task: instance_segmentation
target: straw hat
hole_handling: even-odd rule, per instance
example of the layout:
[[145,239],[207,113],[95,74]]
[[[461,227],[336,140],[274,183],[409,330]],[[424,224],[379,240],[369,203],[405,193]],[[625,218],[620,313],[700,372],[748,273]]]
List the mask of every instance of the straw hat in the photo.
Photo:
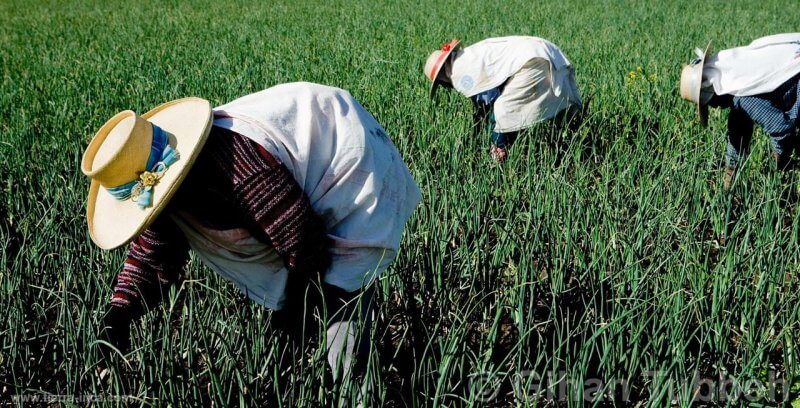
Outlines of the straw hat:
[[424,73],[431,82],[430,92],[430,96],[433,97],[439,84],[439,75],[446,61],[450,54],[459,48],[459,42],[456,38],[449,43],[442,45],[441,49],[435,51],[429,55],[424,68]]
[[198,98],[186,98],[165,103],[140,116],[129,110],[118,113],[103,125],[89,144],[83,156],[81,171],[91,179],[87,208],[88,229],[92,240],[103,249],[112,249],[127,243],[146,229],[164,208],[187,174],[205,142],[211,129],[212,110],[209,101]]
[[683,67],[680,82],[680,93],[682,98],[696,104],[701,125],[706,127],[708,116],[708,107],[701,99],[701,94],[703,75],[703,70],[705,62],[711,51],[711,42],[709,42],[704,52],[700,48],[696,49],[697,57],[692,63]]

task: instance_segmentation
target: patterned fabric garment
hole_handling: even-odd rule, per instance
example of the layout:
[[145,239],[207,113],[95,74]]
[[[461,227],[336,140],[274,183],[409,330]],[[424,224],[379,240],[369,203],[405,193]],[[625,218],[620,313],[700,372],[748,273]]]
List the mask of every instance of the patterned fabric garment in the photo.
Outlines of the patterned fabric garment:
[[258,144],[233,132],[214,127],[204,148],[170,204],[151,226],[132,242],[123,269],[116,280],[110,305],[128,310],[134,316],[141,315],[145,309],[155,306],[161,299],[162,291],[179,279],[182,268],[188,260],[189,247],[185,236],[169,215],[177,212],[184,212],[203,222],[205,227],[222,230],[244,228],[260,241],[270,244],[281,257],[291,273],[309,273],[323,269],[326,265],[327,242],[324,224],[311,208],[306,196],[289,171]]
[[800,76],[796,76],[779,87],[771,93],[753,96],[733,97],[731,109],[728,120],[728,141],[726,149],[726,165],[731,168],[735,168],[749,147],[754,124],[760,125],[766,133],[770,135],[772,149],[778,158],[778,165],[782,168],[788,161],[797,144],[796,136],[798,111],[800,110],[800,88],[797,83]]
[[493,104],[495,100],[500,97],[501,93],[501,87],[496,87],[483,92],[473,96],[470,98],[476,103],[480,103],[480,104],[489,106]]

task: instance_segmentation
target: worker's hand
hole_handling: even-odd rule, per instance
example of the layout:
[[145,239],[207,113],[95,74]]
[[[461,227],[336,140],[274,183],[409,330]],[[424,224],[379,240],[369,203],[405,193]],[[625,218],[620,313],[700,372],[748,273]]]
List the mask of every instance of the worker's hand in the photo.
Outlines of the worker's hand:
[[723,178],[723,186],[725,191],[730,191],[734,180],[736,175],[736,169],[726,165],[725,168]]
[[287,277],[283,307],[275,316],[276,322],[294,338],[301,339],[309,325],[314,322],[315,315],[314,308],[321,303],[320,285],[323,278],[321,273],[316,272],[317,269],[306,264],[306,269],[293,271],[289,270]]
[[103,387],[108,385],[112,382],[111,374],[120,367],[119,363],[122,356],[130,350],[130,325],[132,320],[128,311],[114,306],[109,306],[100,323],[97,335],[97,345],[100,355],[100,359],[96,364],[94,368],[94,378],[97,385]]
[[300,281],[307,280],[315,280],[323,276],[331,264],[331,256],[330,249],[332,245],[332,241],[325,233],[320,233],[314,242],[310,242],[301,250],[289,256],[286,265],[290,275],[300,278]]
[[108,360],[112,355],[120,352],[124,354],[128,352],[130,348],[130,327],[132,320],[130,313],[128,311],[118,307],[110,306],[104,316],[99,330],[98,337],[100,350],[104,360]]
[[325,234],[321,234],[319,240],[288,260],[287,265],[288,272],[283,309],[294,319],[283,324],[293,336],[300,335],[307,323],[313,320],[313,307],[320,302],[320,285],[324,278],[325,272],[329,269],[332,257],[330,250],[333,242]]
[[498,147],[493,145],[491,148],[490,153],[493,160],[497,163],[503,163],[506,158],[508,154],[507,149]]

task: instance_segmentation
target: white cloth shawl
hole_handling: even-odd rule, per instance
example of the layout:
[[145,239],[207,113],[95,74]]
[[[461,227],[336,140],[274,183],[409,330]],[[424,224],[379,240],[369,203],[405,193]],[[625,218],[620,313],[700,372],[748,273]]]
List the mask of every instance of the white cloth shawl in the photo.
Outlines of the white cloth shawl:
[[551,76],[550,80],[555,96],[560,96],[563,90],[567,88],[569,78],[572,72],[572,66],[566,57],[558,47],[550,42],[541,38],[529,36],[512,36],[508,37],[489,38],[458,51],[453,60],[451,78],[454,88],[466,96],[470,97],[501,85],[528,62],[536,58],[543,58],[549,61],[551,65]]
[[[328,235],[333,241],[333,263],[326,275],[326,281],[350,291],[367,283],[371,268],[384,269],[387,265],[381,263],[381,256],[391,259],[399,246],[404,226],[420,201],[420,191],[396,148],[377,121],[347,92],[341,89],[308,83],[291,83],[280,85],[237,99],[214,110],[214,126],[229,129],[258,143],[289,169],[310,200],[311,206],[326,224]],[[192,246],[213,269],[237,282],[248,292],[251,286],[262,293],[250,294],[253,299],[272,307],[280,307],[278,299],[285,283],[285,272],[270,284],[248,284],[253,268],[262,268],[275,263],[276,254],[251,250],[248,240],[231,241],[244,252],[254,256],[251,266],[239,256],[226,260],[210,249],[221,246],[213,240],[201,239],[201,234],[189,234]],[[189,230],[187,223],[181,223],[185,230]],[[257,286],[277,286],[263,289]]]
[[710,57],[703,68],[704,86],[713,86],[715,93],[719,95],[748,96],[769,93],[800,72],[800,33],[786,33],[761,38],[754,41],[747,46],[723,50]]
[[551,65],[546,59],[536,58],[527,63],[505,82],[502,93],[495,102],[493,108],[495,119],[495,126],[494,131],[501,133],[517,131],[531,127],[538,123],[555,117],[562,111],[574,105],[580,106],[580,98],[576,82],[573,75],[569,75],[569,83],[559,97],[555,96],[550,83]]
[[345,90],[309,83],[290,83],[276,86],[235,100],[216,109],[214,125],[231,130],[247,137],[261,145],[288,168],[309,198],[312,207],[325,220],[330,236],[341,246],[398,249],[403,226],[419,202],[420,192],[401,156],[379,123]]

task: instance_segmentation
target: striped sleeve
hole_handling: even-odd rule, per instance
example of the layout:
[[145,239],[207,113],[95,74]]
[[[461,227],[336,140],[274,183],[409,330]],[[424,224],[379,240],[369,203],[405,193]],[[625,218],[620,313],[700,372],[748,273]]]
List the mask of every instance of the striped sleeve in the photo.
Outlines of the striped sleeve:
[[134,318],[140,315],[149,308],[156,306],[162,299],[163,291],[178,280],[184,267],[188,260],[188,244],[183,234],[165,212],[155,222],[130,244],[129,251],[122,270],[117,277],[114,286],[114,291],[110,302],[112,307],[116,307],[128,310]]
[[289,270],[298,270],[304,273],[323,272],[329,264],[328,241],[324,224],[320,217],[314,212],[306,195],[289,170],[261,146],[241,135],[220,129],[217,133],[228,133],[213,139],[213,159],[223,174],[230,178],[234,197],[248,217],[254,222],[273,248],[280,254]]

